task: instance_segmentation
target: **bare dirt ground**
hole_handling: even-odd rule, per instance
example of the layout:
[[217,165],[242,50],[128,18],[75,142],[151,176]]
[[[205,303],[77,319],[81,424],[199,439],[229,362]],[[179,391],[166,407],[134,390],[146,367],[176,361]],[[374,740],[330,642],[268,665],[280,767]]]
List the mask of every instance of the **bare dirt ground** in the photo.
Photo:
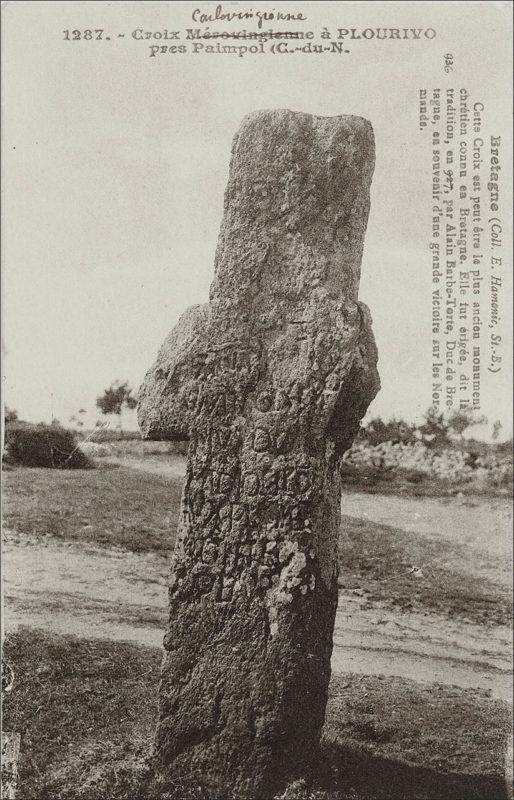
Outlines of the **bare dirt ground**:
[[[166,615],[166,586],[167,562],[164,553],[134,553],[116,549],[19,534],[14,530],[4,532],[4,602],[6,606],[5,626],[8,633],[21,625],[92,638],[130,641],[160,647]],[[480,690],[486,695],[505,700],[512,698],[511,656],[512,639],[509,625],[480,624],[462,615],[449,616],[419,605],[400,609],[367,588],[342,586],[335,629],[332,665],[335,673],[351,672],[402,677]],[[354,520],[378,526],[393,526],[406,538],[427,543],[428,552],[435,554],[427,564],[405,564],[405,570],[430,581],[434,564],[465,573],[467,577],[493,582],[508,591],[511,573],[510,500],[502,498],[410,498],[346,492],[342,500],[343,522]],[[165,477],[182,477],[184,469],[184,458],[137,457],[109,458],[110,463]],[[440,579],[434,574],[434,593]]]

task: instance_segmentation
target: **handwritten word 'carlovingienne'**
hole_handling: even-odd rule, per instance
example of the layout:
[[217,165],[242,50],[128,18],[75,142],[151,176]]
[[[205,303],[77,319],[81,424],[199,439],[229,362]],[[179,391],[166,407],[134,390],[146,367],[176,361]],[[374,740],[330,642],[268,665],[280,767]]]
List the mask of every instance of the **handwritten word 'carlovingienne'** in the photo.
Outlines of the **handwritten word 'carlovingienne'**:
[[195,9],[192,14],[192,20],[203,24],[208,22],[225,21],[230,22],[234,20],[248,20],[256,18],[258,22],[259,29],[264,22],[277,21],[306,21],[307,17],[300,12],[291,12],[276,11],[274,8],[270,11],[262,11],[250,9],[246,11],[233,11],[225,12],[222,6],[218,5],[213,13],[205,13],[199,8]]

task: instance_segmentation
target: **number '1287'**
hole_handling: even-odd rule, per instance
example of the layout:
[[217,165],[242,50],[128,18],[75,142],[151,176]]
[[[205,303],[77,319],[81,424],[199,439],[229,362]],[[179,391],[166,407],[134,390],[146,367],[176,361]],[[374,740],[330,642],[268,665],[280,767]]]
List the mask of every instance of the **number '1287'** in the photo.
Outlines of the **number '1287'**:
[[98,40],[102,39],[103,33],[103,29],[97,29],[93,30],[89,29],[82,30],[84,31],[76,30],[71,30],[73,31],[65,30],[63,32],[65,40],[82,40],[80,39],[89,40]]

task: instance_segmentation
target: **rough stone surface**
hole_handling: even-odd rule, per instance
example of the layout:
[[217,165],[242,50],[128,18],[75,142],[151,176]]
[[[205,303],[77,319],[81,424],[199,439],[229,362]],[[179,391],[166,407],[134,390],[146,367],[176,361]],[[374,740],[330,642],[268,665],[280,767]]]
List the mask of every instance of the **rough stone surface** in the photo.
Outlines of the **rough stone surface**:
[[262,797],[275,790],[283,778],[301,768],[317,744],[324,719],[337,597],[337,544],[340,515],[339,457],[349,446],[368,405],[378,390],[377,357],[367,309],[357,300],[363,239],[369,211],[369,191],[374,165],[374,140],[371,125],[359,116],[324,118],[282,110],[257,112],[246,117],[234,141],[209,304],[187,310],[165,342],[140,391],[139,421],[145,438],[190,440],[178,538],[171,569],[169,626],[165,638],[156,747],[156,761],[164,775],[198,777],[213,795],[227,790],[238,797]]

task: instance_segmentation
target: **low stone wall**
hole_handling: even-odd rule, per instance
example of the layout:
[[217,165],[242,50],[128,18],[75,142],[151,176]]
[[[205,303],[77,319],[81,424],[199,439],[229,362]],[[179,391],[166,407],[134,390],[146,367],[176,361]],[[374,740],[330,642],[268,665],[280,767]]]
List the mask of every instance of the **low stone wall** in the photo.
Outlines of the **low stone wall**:
[[470,453],[457,447],[438,450],[430,448],[420,442],[413,443],[387,442],[372,446],[365,442],[356,442],[344,455],[343,462],[359,469],[375,469],[413,471],[425,474],[433,478],[457,482],[477,481],[499,485],[508,481],[512,476],[512,459],[498,456],[492,453],[475,459]]

